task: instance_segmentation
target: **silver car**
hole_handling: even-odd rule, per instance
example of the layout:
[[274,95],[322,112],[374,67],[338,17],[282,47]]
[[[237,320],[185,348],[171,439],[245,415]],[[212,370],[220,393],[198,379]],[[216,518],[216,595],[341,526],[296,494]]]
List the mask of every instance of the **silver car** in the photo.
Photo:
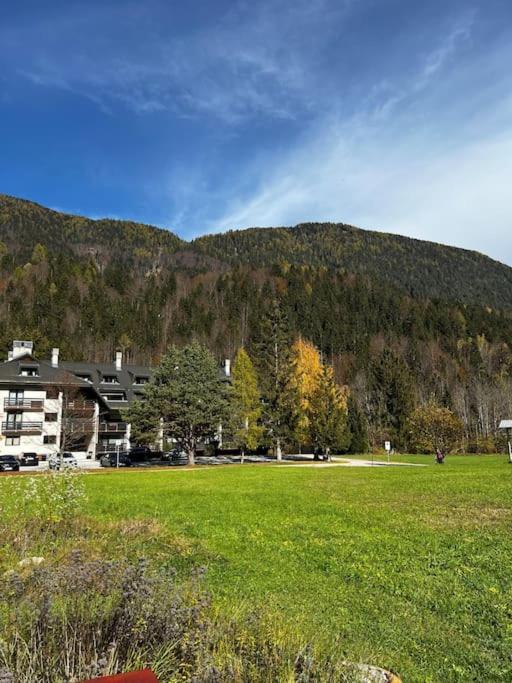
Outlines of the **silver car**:
[[63,452],[50,456],[49,461],[49,469],[58,471],[62,468],[77,468],[78,464],[77,460],[73,454],[69,452]]

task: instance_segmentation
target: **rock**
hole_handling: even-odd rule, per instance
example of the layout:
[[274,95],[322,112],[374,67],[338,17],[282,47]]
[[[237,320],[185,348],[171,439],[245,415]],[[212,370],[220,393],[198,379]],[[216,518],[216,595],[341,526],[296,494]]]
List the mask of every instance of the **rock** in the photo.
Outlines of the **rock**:
[[35,567],[41,565],[44,561],[44,557],[39,557],[35,556],[37,557],[31,557],[25,558],[17,563],[20,568]]

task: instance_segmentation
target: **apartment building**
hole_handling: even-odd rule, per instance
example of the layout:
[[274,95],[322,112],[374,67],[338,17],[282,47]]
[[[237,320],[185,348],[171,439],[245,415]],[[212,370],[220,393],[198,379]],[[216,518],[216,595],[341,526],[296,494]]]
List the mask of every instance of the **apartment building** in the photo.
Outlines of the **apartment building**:
[[16,340],[6,362],[0,364],[0,453],[18,456],[25,452],[34,452],[40,455],[48,456],[61,450],[67,450],[86,457],[95,457],[118,446],[128,448],[130,444],[130,425],[122,420],[121,410],[141,395],[143,386],[151,378],[151,369],[140,366],[122,366],[122,354],[118,352],[112,364],[60,362],[58,349],[53,349],[50,361],[40,359],[35,355],[33,342]]

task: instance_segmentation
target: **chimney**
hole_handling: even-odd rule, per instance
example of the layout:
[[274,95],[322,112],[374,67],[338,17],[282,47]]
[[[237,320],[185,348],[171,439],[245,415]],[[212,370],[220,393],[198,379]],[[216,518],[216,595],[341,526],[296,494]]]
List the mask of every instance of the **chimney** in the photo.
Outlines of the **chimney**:
[[231,363],[230,359],[225,359],[225,364],[224,368],[226,377],[230,377],[231,373]]
[[13,360],[20,358],[27,355],[32,355],[33,351],[33,342],[25,340],[14,340],[10,359]]
[[51,363],[52,367],[57,368],[59,365],[59,348],[54,348],[52,349],[51,358]]
[[122,369],[122,354],[121,350],[116,352],[115,361],[115,365],[116,371],[121,371]]

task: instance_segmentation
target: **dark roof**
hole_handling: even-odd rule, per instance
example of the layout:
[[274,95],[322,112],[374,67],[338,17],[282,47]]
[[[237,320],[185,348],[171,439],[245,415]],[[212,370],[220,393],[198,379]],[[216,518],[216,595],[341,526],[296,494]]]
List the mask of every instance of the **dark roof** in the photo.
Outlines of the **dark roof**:
[[[0,364],[0,384],[32,386],[39,386],[46,385],[75,387],[83,390],[89,394],[93,394],[96,399],[106,408],[109,406],[92,384],[81,379],[71,372],[70,369],[62,366],[54,367],[49,362],[40,360],[29,354]],[[20,375],[21,368],[37,368],[39,373],[35,376],[26,376]]]
[[[0,383],[10,383],[34,385],[47,384],[59,385],[66,384],[90,389],[90,384],[80,379],[71,373],[65,368],[59,367],[55,368],[49,363],[45,361],[41,361],[31,355],[27,355],[0,364]],[[21,376],[20,372],[22,368],[38,368],[38,376]]]
[[[59,363],[63,369],[78,375],[88,375],[90,378],[90,383],[85,380],[85,383],[93,386],[98,393],[107,393],[123,392],[126,396],[127,402],[129,403],[138,398],[141,392],[142,385],[137,386],[135,383],[136,378],[139,377],[150,379],[152,374],[152,369],[148,367],[136,365],[123,365],[121,370],[117,370],[114,363],[66,362]],[[119,383],[105,383],[101,380],[106,376],[115,376]],[[110,407],[115,407],[118,402],[106,400]]]

